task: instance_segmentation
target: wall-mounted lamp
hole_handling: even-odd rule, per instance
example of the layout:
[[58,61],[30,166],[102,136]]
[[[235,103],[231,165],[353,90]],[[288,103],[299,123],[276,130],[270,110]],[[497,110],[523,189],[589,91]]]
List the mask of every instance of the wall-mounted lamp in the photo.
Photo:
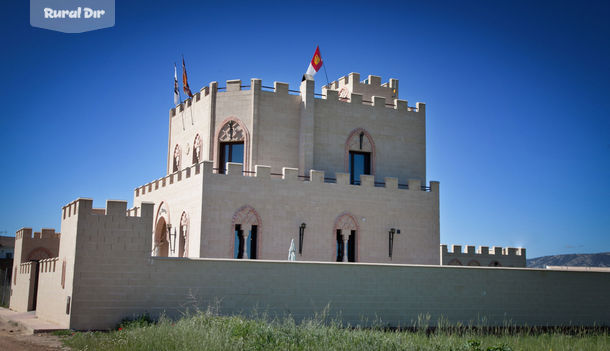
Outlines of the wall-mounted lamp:
[[400,229],[391,228],[389,231],[389,257],[392,258],[393,251],[393,247],[394,235],[396,234],[400,234]]
[[306,223],[302,223],[299,228],[299,252],[300,256],[302,254],[303,240],[304,235],[304,231],[306,227]]
[[169,234],[169,238],[170,250],[172,254],[175,253],[176,235],[176,228],[173,228],[170,223],[169,225],[168,223],[167,228]]

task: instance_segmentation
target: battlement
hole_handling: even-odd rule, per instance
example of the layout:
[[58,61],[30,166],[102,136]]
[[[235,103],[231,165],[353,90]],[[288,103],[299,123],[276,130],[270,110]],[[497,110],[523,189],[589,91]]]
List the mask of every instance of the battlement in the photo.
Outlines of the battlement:
[[282,173],[271,173],[271,167],[262,165],[255,165],[255,172],[244,171],[242,163],[227,163],[226,170],[226,174],[219,174],[217,169],[213,167],[213,161],[204,161],[202,162],[148,183],[133,190],[136,198],[164,187],[169,186],[182,180],[189,178],[193,175],[197,175],[201,174],[205,177],[214,174],[214,175],[232,177],[238,176],[259,178],[260,179],[268,179],[272,178],[290,182],[306,182],[314,184],[319,183],[333,183],[339,185],[348,185],[358,187],[370,187],[383,188],[393,190],[402,190],[432,192],[438,192],[440,183],[436,181],[431,181],[429,186],[421,185],[421,180],[409,180],[407,184],[398,184],[398,178],[392,177],[385,177],[383,182],[376,182],[373,175],[361,175],[361,180],[359,185],[350,184],[350,177],[349,173],[336,172],[336,178],[327,178],[324,171],[310,170],[309,176],[298,176],[298,168],[283,167]]
[[32,234],[32,228],[22,228],[17,231],[15,236],[15,240],[26,240],[49,239],[60,239],[60,233],[56,233],[54,229],[46,228],[42,228],[40,232],[35,232]]
[[[416,107],[409,107],[407,101],[398,99],[398,80],[392,78],[387,82],[382,84],[380,76],[369,75],[367,79],[360,83],[360,73],[352,73],[322,87],[322,94],[315,94],[312,89],[310,93],[320,100],[337,100],[347,103],[360,104],[375,107],[386,107],[400,111],[421,112],[425,110],[425,104],[417,102]],[[174,117],[188,108],[206,98],[215,97],[219,94],[232,94],[243,91],[273,93],[280,97],[297,96],[303,97],[302,90],[291,90],[288,83],[274,81],[273,86],[263,85],[261,79],[253,78],[249,85],[244,85],[240,79],[227,80],[224,87],[219,87],[215,80],[203,88],[193,96],[170,110],[170,117]],[[343,93],[342,88],[348,89]]]
[[495,246],[491,247],[485,246],[478,246],[475,251],[475,246],[471,246],[467,245],[464,251],[462,249],[462,245],[451,245],[451,250],[448,250],[448,245],[442,244],[441,247],[443,253],[448,254],[459,254],[482,255],[490,255],[519,256],[525,256],[526,250],[525,248],[499,247]]
[[80,198],[62,207],[62,219],[65,220],[77,215],[78,214],[86,214],[98,216],[115,216],[152,218],[153,214],[153,204],[149,203],[143,203],[141,208],[135,207],[128,210],[127,207],[127,201],[117,200],[106,200],[106,209],[94,208],[92,206],[93,200],[86,198]]
[[190,166],[185,168],[181,170],[170,174],[166,176],[152,181],[134,189],[135,197],[138,197],[159,189],[173,184],[181,181],[201,174],[203,166],[206,161]]
[[441,259],[442,265],[477,265],[502,266],[525,267],[526,261],[526,248],[499,247],[495,246],[491,247],[485,246],[479,246],[476,250],[474,246],[467,245],[463,250],[461,245],[451,245],[451,250],[448,249],[448,245],[441,244]]
[[396,97],[398,95],[398,79],[390,78],[386,83],[381,83],[381,77],[373,75],[369,75],[364,81],[360,81],[361,77],[360,73],[353,72],[336,80],[323,87],[323,88],[339,90],[341,87],[351,85],[351,86],[364,85],[389,89],[389,91],[394,93]]
[[36,263],[36,262],[29,261],[29,262],[20,263],[17,272],[19,274],[30,274]]
[[53,257],[55,258],[51,258],[40,260],[39,263],[39,272],[42,273],[48,273],[55,272],[57,267],[57,263],[59,259],[58,257]]

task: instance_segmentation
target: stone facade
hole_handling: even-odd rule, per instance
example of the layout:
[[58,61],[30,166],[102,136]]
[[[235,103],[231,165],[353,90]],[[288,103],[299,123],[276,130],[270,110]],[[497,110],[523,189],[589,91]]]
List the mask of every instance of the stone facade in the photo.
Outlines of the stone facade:
[[[167,173],[165,177],[134,189],[134,203],[137,208],[142,201],[155,202],[153,253],[159,256],[232,258],[245,249],[243,245],[255,225],[257,233],[256,257],[260,259],[281,259],[286,255],[292,238],[301,244],[299,228],[303,222],[306,227],[298,260],[334,261],[343,258],[351,261],[438,264],[439,226],[438,181],[426,186],[425,161],[425,105],[419,102],[416,108],[408,107],[406,101],[398,99],[398,79],[382,84],[379,77],[371,76],[362,84],[356,72],[323,89],[322,97],[316,97],[314,80],[303,80],[299,91],[291,91],[285,83],[276,82],[272,88],[263,86],[259,79],[252,79],[248,86],[237,80],[228,81],[221,89],[214,81],[191,99],[170,111]],[[233,165],[228,177],[211,175],[227,171],[225,149],[230,145],[239,145],[238,165]],[[350,170],[351,154],[359,154],[366,159],[366,170],[357,180]],[[237,223],[232,219],[246,207],[256,216],[256,223]],[[395,235],[390,249],[389,231],[393,229],[402,235]],[[203,159],[211,160],[211,164],[200,165]],[[206,169],[207,175],[200,175],[201,167]],[[348,226],[339,229],[338,222]]]

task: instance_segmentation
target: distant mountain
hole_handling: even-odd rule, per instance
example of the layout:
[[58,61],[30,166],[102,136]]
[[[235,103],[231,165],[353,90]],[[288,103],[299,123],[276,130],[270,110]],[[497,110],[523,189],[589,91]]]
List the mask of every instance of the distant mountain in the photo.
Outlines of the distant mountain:
[[590,267],[610,267],[610,252],[603,252],[605,253],[587,254],[571,254],[547,256],[529,259],[527,259],[527,268],[545,268],[545,266],[567,266]]

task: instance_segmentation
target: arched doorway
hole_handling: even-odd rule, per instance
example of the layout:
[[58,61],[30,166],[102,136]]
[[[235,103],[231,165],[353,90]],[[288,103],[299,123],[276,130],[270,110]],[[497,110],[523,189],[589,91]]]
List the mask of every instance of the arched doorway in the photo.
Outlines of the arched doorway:
[[38,247],[31,250],[26,257],[27,257],[26,262],[31,262],[31,268],[34,273],[34,282],[32,286],[32,290],[31,295],[32,295],[31,306],[31,310],[37,310],[37,299],[39,276],[40,273],[39,268],[39,261],[44,259],[51,258],[55,256],[51,251],[46,248],[42,247]]
[[159,218],[155,227],[155,237],[154,256],[168,257],[169,253],[169,249],[168,230],[166,221],[164,217]]

